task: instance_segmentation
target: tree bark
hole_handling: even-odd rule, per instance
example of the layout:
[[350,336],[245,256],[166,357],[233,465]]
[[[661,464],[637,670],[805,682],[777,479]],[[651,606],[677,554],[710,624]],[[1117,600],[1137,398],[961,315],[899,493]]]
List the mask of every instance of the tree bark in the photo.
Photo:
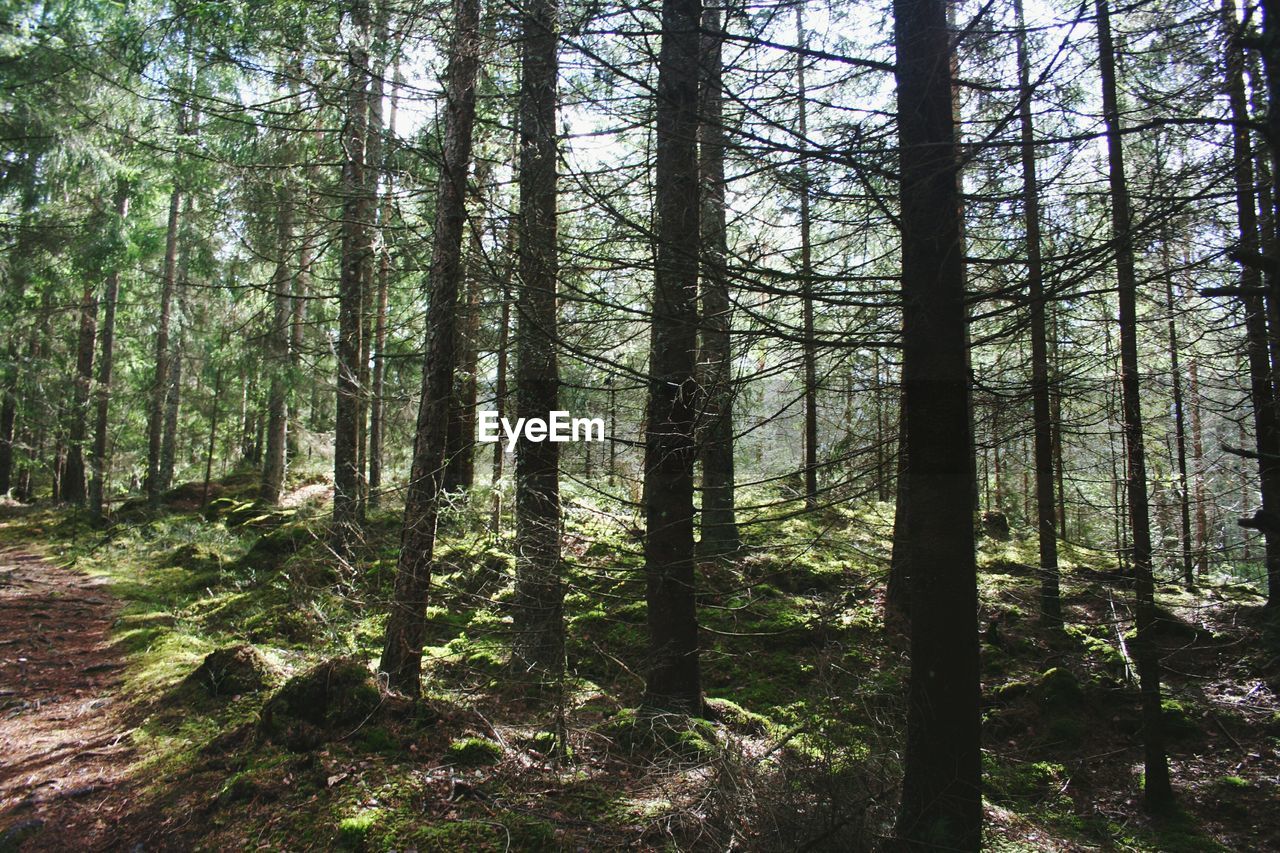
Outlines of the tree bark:
[[1060,627],[1062,623],[1060,598],[1054,484],[1053,423],[1052,417],[1046,312],[1041,249],[1040,206],[1036,164],[1030,61],[1026,43],[1026,32],[1022,0],[1013,0],[1017,21],[1016,36],[1019,71],[1021,152],[1032,362],[1032,387],[1036,513],[1041,583],[1041,617],[1048,625]]
[[[1256,266],[1242,265],[1241,282],[1244,303],[1251,396],[1258,458],[1261,503],[1260,512],[1265,516],[1280,514],[1280,414],[1277,410],[1274,364],[1277,328],[1268,323],[1268,302],[1275,303],[1274,289],[1266,298],[1256,295],[1264,286],[1262,275]],[[1227,88],[1233,121],[1232,132],[1237,221],[1240,232],[1240,252],[1245,255],[1271,250],[1274,239],[1260,240],[1268,232],[1261,232],[1255,190],[1254,158],[1249,132],[1249,110],[1244,78],[1244,55],[1241,48],[1229,39],[1226,58]],[[1263,529],[1264,557],[1268,578],[1268,607],[1275,609],[1280,598],[1280,530]],[[1197,571],[1207,574],[1207,554],[1203,545],[1205,530],[1202,462],[1196,457],[1197,503]],[[1224,27],[1232,35],[1239,36],[1234,1],[1224,0],[1222,8]],[[1195,432],[1194,445],[1202,449],[1198,406],[1193,413]]]
[[148,425],[147,475],[145,486],[148,500],[153,506],[158,505],[162,492],[162,451],[166,404],[170,386],[170,331],[172,303],[177,283],[178,249],[182,193],[176,179],[170,194],[163,272],[155,348],[153,383],[151,390]]
[[341,142],[344,150],[342,177],[342,212],[337,355],[338,364],[334,454],[333,549],[345,561],[350,555],[360,533],[362,496],[362,442],[363,398],[361,357],[365,350],[363,342],[365,277],[368,264],[371,204],[366,178],[366,147],[369,128],[369,0],[352,0],[349,11],[353,32],[347,47],[347,107]]
[[[799,203],[801,250],[800,282],[802,293],[804,392],[804,461],[803,465],[805,500],[807,509],[817,509],[817,385],[810,204],[810,183],[807,163],[802,152],[799,171],[801,185]],[[805,54],[797,51],[796,64],[799,146],[807,147],[807,94],[805,78]],[[807,47],[803,16],[803,1],[795,7],[797,44],[802,50]]]
[[[368,445],[368,501],[370,508],[377,508],[381,501],[385,405],[384,401],[386,368],[387,317],[391,271],[391,254],[388,240],[389,224],[394,211],[394,199],[392,173],[389,167],[389,151],[382,150],[382,165],[384,187],[381,212],[379,217],[380,243],[378,258],[377,292],[375,308],[373,362]],[[398,108],[398,84],[400,75],[398,62],[394,74],[387,125],[389,138],[394,140]]]
[[[104,287],[99,343],[100,351],[97,368],[97,381],[94,395],[96,412],[93,444],[89,462],[91,473],[89,488],[89,506],[91,518],[98,522],[105,516],[105,495],[107,475],[109,467],[108,445],[109,414],[114,360],[115,321],[120,285],[120,256],[112,256]],[[118,179],[114,202],[115,221],[113,227],[122,240],[129,204],[129,187],[125,179]]]
[[290,260],[292,256],[294,205],[292,190],[286,175],[278,191],[277,229],[276,242],[277,261],[271,284],[273,307],[272,324],[267,339],[267,353],[270,375],[267,410],[266,444],[258,498],[265,504],[274,505],[279,503],[286,473],[288,421],[288,387],[290,360],[290,319],[292,307]]
[[695,456],[697,301],[699,232],[697,118],[701,0],[663,0],[661,44],[658,61],[655,194],[657,246],[652,312],[644,474],[646,600],[650,645],[644,704],[660,711],[702,713],[702,701],[695,592],[693,474]]
[[80,304],[75,383],[66,461],[62,485],[62,499],[77,506],[84,506],[87,499],[86,467],[83,447],[86,438],[98,321],[99,302],[97,280],[89,279],[83,289]]
[[[518,260],[520,288],[517,309],[517,417],[546,419],[558,407],[557,256],[556,80],[557,76],[556,29],[557,6],[555,0],[529,0],[523,12],[519,131],[520,143]],[[514,661],[518,667],[554,677],[562,673],[564,662],[563,586],[560,572],[559,444],[551,441],[533,442],[522,438],[516,447],[516,576]]]
[[1139,678],[1142,708],[1144,752],[1144,804],[1150,812],[1168,811],[1174,803],[1163,736],[1159,658],[1153,635],[1155,606],[1144,443],[1141,408],[1136,297],[1137,281],[1134,263],[1129,192],[1125,174],[1121,119],[1118,105],[1115,55],[1111,35],[1108,0],[1095,0],[1097,20],[1103,108],[1107,135],[1113,238],[1116,251],[1123,421],[1128,463],[1127,471],[1129,518],[1131,527],[1137,633],[1134,649]]
[[973,435],[969,383],[963,230],[950,29],[945,0],[894,0],[894,13],[901,182],[904,404],[906,419],[906,554],[911,576],[911,658],[903,796],[894,834],[906,849],[978,850],[982,820],[976,566],[975,560]]
[[732,555],[740,550],[741,542],[736,520],[731,327],[732,307],[729,292],[727,260],[725,152],[722,65],[723,31],[719,8],[708,7],[703,10],[702,65],[699,136],[699,162],[701,190],[700,227],[702,244],[701,287],[702,323],[699,358],[705,402],[703,435],[701,441],[702,484],[700,552],[705,556]]
[[466,218],[466,178],[471,156],[472,134],[476,105],[476,78],[479,61],[479,0],[454,0],[454,30],[447,71],[446,108],[442,130],[441,169],[436,204],[432,256],[429,272],[430,293],[427,320],[426,356],[410,479],[407,489],[405,513],[395,587],[380,666],[392,687],[415,697],[420,692],[421,657],[426,626],[425,621],[441,489],[453,373],[456,365],[456,304],[462,276],[461,247]]

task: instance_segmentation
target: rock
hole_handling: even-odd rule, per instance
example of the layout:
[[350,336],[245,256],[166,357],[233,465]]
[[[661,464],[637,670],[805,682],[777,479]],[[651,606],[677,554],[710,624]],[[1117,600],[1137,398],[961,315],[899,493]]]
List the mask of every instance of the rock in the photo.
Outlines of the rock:
[[232,696],[259,691],[270,685],[275,679],[275,673],[271,666],[256,648],[246,643],[217,650],[207,655],[203,662],[188,678],[188,682],[200,687],[211,696]]

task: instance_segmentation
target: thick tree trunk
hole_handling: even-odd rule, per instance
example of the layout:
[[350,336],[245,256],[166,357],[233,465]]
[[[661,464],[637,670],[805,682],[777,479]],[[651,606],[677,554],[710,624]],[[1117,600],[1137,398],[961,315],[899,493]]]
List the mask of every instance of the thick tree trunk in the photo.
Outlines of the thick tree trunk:
[[1013,0],[1017,22],[1016,36],[1019,72],[1021,143],[1024,213],[1031,334],[1034,459],[1036,486],[1036,514],[1041,582],[1041,617],[1050,626],[1060,626],[1062,622],[1057,551],[1057,529],[1055,512],[1053,434],[1046,311],[1041,250],[1040,211],[1032,106],[1033,93],[1022,0]]
[[1111,35],[1108,0],[1096,0],[1103,109],[1107,133],[1113,236],[1115,243],[1118,295],[1123,421],[1128,463],[1128,497],[1136,602],[1137,637],[1133,645],[1140,683],[1143,723],[1144,759],[1144,803],[1150,812],[1168,811],[1174,802],[1163,738],[1159,656],[1154,643],[1154,591],[1144,443],[1141,408],[1136,297],[1137,281],[1134,263],[1129,194],[1124,168],[1122,129],[1118,104],[1115,58]]
[[742,548],[736,521],[731,327],[732,305],[730,301],[727,264],[725,149],[722,68],[723,34],[719,8],[709,7],[703,10],[702,70],[699,135],[699,161],[701,190],[700,228],[702,241],[701,290],[702,325],[699,356],[705,400],[704,424],[701,442],[702,484],[700,552],[706,556],[732,555]]
[[[522,64],[519,127],[520,138],[519,217],[516,403],[518,418],[547,418],[558,406],[556,205],[557,201],[556,134],[556,0],[528,0],[523,13]],[[564,647],[563,588],[560,571],[559,443],[522,439],[516,447],[516,536],[515,661],[519,667],[557,677],[563,670]]]
[[907,557],[911,578],[911,665],[902,803],[894,833],[907,849],[978,850],[982,821],[977,606],[974,517],[973,429],[970,406],[963,231],[952,73],[952,47],[945,0],[894,0],[901,169],[904,406],[906,418]]
[[[104,518],[106,481],[109,467],[108,446],[109,415],[114,357],[115,321],[120,286],[119,257],[113,257],[106,278],[102,302],[102,313],[99,339],[100,353],[98,359],[95,395],[95,422],[93,443],[90,459],[89,509],[91,517],[96,521]],[[114,204],[116,221],[113,227],[123,232],[129,206],[129,186],[121,178],[117,183]]]
[[277,262],[271,284],[273,306],[272,325],[267,340],[270,380],[267,409],[266,444],[258,497],[263,503],[274,505],[279,503],[286,473],[288,418],[289,349],[291,336],[290,321],[292,309],[290,260],[292,256],[294,205],[291,188],[286,177],[278,193],[277,229],[276,242]]
[[466,180],[471,154],[472,133],[476,106],[476,78],[479,61],[479,0],[454,0],[454,34],[447,71],[446,110],[442,127],[442,159],[435,214],[432,257],[429,272],[430,296],[428,310],[426,356],[410,480],[407,489],[404,524],[393,599],[380,666],[392,687],[415,697],[420,691],[421,657],[426,626],[425,621],[441,489],[453,373],[456,365],[456,306],[462,275],[461,248],[466,219]]
[[369,133],[369,0],[353,0],[349,10],[352,32],[347,48],[347,107],[341,142],[343,147],[341,253],[339,283],[339,328],[337,344],[337,386],[334,455],[333,549],[343,560],[349,557],[361,529],[363,407],[362,368],[364,316],[364,288],[369,255],[371,202],[366,179],[366,146]]
[[702,703],[695,590],[693,472],[695,458],[697,295],[699,233],[697,122],[701,0],[663,0],[661,45],[658,62],[655,197],[658,239],[652,313],[644,475],[646,594],[650,647],[645,704],[657,710],[700,714]]

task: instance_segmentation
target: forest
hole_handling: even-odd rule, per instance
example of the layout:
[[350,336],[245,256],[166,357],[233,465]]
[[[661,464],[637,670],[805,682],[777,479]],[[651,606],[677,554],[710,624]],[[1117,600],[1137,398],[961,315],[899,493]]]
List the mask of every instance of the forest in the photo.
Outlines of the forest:
[[0,850],[685,851],[1231,851],[1280,848],[1280,0],[761,0],[636,0],[0,0]]

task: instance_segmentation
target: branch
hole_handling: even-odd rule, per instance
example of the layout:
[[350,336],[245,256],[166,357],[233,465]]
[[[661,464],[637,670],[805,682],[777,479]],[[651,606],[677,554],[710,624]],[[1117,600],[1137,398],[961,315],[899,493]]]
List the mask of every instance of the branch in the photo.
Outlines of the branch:
[[1263,255],[1254,251],[1248,251],[1238,246],[1228,251],[1228,257],[1249,268],[1256,269],[1269,274],[1273,274],[1280,270],[1280,265],[1274,257]]

